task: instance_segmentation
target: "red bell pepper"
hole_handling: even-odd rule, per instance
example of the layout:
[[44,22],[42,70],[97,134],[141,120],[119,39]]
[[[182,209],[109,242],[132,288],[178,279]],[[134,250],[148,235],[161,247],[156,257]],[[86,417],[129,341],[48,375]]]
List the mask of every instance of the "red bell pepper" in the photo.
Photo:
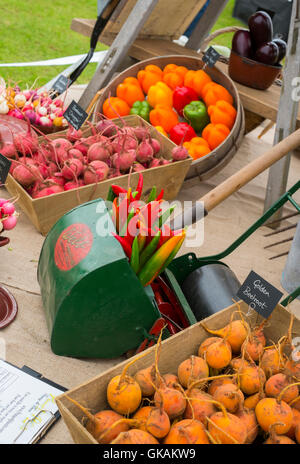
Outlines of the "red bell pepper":
[[180,122],[182,123],[177,124],[170,130],[169,135],[170,139],[175,143],[178,145],[182,145],[184,142],[188,142],[189,141],[195,137],[197,137],[197,135],[195,131],[192,127],[192,126],[185,122]]
[[197,101],[199,98],[197,93],[192,88],[185,86],[177,86],[174,91],[173,96],[173,106],[180,116],[183,116],[183,108],[192,101]]

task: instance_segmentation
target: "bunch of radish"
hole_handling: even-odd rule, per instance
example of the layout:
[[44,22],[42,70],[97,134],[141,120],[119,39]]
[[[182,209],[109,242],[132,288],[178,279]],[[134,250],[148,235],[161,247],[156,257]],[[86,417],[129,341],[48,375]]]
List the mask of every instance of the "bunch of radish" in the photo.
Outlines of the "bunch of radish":
[[3,230],[7,231],[11,230],[16,226],[17,222],[18,215],[15,209],[13,202],[9,200],[2,198],[0,198],[0,234]]
[[300,384],[300,358],[295,360],[292,356],[293,348],[290,335],[293,321],[292,316],[289,333],[275,344],[267,346],[264,331],[265,322],[258,326],[252,327],[246,320],[246,316],[238,309],[232,315],[226,326],[214,331],[204,326],[211,336],[202,341],[197,352],[179,364],[176,372],[161,373],[159,369],[159,361],[161,334],[156,347],[154,363],[129,374],[127,370],[145,355],[145,352],[127,363],[121,374],[112,378],[107,387],[107,403],[111,407],[94,414],[68,395],[69,400],[81,410],[86,418],[85,427],[100,444],[247,444],[261,442],[268,444],[293,444],[300,443],[300,398],[298,388]]
[[6,86],[5,82],[3,79],[0,83],[0,114],[4,115],[8,115],[18,119],[24,119],[28,118],[32,124],[43,127],[56,129],[67,125],[67,121],[63,118],[64,110],[64,101],[58,98],[53,100],[50,93],[46,90],[42,91],[38,89],[29,89],[21,90],[18,85],[12,86]]
[[66,133],[57,138],[52,139],[42,133],[43,141],[39,144],[36,134],[32,132],[30,123],[28,120],[28,131],[14,135],[11,144],[5,147],[4,154],[12,159],[11,174],[30,194],[34,199],[92,184],[133,172],[139,172],[150,168],[162,166],[173,162],[185,159],[189,156],[187,150],[183,147],[176,146],[173,150],[171,159],[166,159],[159,140],[151,136],[149,129],[145,126],[131,127],[122,122],[121,128],[110,120],[102,119],[97,125],[87,124],[88,128],[76,131],[71,125]]

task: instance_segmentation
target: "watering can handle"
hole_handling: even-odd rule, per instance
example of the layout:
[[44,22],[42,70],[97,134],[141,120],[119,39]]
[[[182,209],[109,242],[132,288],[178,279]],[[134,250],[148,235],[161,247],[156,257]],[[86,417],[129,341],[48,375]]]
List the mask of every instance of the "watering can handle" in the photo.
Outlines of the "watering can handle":
[[[204,204],[205,215],[232,194],[240,189],[250,181],[274,164],[300,145],[300,128],[274,146],[262,155],[247,165],[220,184],[200,199]],[[171,226],[176,229],[193,224],[203,216],[203,205],[198,202],[193,206],[189,214],[184,214],[184,222],[182,215],[179,215],[174,218]]]

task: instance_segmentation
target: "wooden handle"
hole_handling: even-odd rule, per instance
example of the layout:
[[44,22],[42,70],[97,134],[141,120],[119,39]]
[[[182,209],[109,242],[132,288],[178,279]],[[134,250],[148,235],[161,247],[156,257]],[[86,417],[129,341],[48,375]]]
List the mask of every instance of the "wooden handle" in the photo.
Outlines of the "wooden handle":
[[300,128],[289,136],[273,147],[261,156],[256,159],[226,180],[200,199],[203,201],[206,212],[210,211],[233,193],[237,191],[250,181],[260,174],[300,145]]

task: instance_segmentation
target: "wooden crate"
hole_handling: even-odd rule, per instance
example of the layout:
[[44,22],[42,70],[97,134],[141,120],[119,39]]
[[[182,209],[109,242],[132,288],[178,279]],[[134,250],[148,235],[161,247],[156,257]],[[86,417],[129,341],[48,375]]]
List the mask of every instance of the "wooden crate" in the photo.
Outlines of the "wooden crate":
[[[46,235],[59,218],[75,207],[86,202],[99,198],[106,198],[111,184],[117,184],[127,189],[129,174],[104,181],[98,183],[59,193],[46,197],[37,199],[33,199],[19,183],[9,174],[6,183],[7,189],[12,196],[18,196],[18,204],[34,225],[39,232]],[[154,184],[158,190],[164,189],[164,199],[169,201],[175,199],[181,187],[185,177],[189,169],[192,159],[188,158],[187,160],[172,163],[168,165],[148,169],[143,171],[144,183],[143,193],[145,197],[151,190]],[[151,136],[159,140],[162,147],[163,156],[167,159],[171,159],[171,151],[176,145],[166,137],[159,133],[154,127],[147,123],[138,116],[128,116],[123,119],[131,126],[139,125],[141,121],[148,126],[151,132]],[[130,184],[133,189],[136,187],[139,173],[132,173],[130,179]],[[67,131],[64,131],[57,134],[51,134],[47,137],[54,139],[59,137]],[[120,124],[118,120],[114,120],[115,124]],[[43,136],[38,140],[43,141]],[[91,134],[88,129],[87,135]]]
[[[149,18],[139,33],[139,37],[146,38],[176,39],[182,35],[204,5],[207,0],[187,0],[183,3],[182,0],[158,0]],[[119,32],[138,0],[120,0],[111,17],[100,36],[100,40],[105,42],[105,37],[115,37]]]
[[[84,416],[82,412],[66,398],[66,394],[94,412],[109,408],[106,399],[106,389],[108,384],[112,377],[120,374],[128,361],[123,362],[92,379],[55,398],[62,416],[75,443],[82,444],[97,444],[96,441],[83,425]],[[159,368],[162,375],[169,373],[177,373],[177,369],[179,364],[190,356],[197,354],[198,348],[202,341],[209,336],[199,322],[163,342],[161,352],[159,363]],[[287,333],[290,321],[290,315],[289,311],[279,304],[274,311],[269,323],[264,331],[268,342],[274,341],[278,341],[283,335]],[[235,304],[202,321],[211,329],[218,329],[228,324],[231,315],[237,308]],[[147,350],[146,356],[139,360],[129,368],[128,374],[134,375],[137,371],[154,363],[155,347]],[[293,328],[293,336],[300,336],[300,320],[295,318]],[[244,313],[247,313],[249,308],[244,302],[241,302],[241,308]],[[253,322],[258,323],[262,319],[255,313]]]

